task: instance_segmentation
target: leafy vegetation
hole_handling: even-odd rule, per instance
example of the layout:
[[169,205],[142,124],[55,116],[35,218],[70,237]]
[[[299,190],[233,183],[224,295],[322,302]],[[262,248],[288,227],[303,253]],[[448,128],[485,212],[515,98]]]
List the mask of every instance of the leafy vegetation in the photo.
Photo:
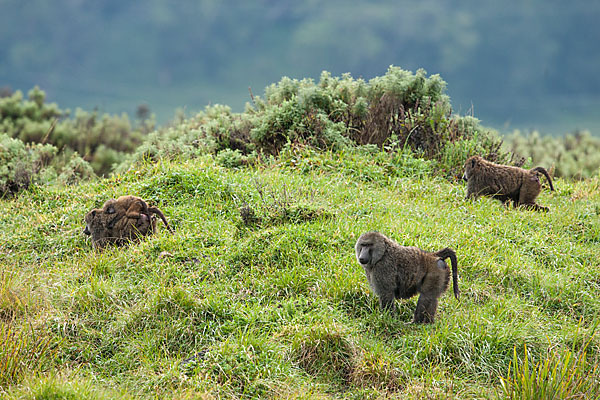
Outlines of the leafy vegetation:
[[233,113],[229,107],[218,105],[210,106],[193,118],[168,130],[153,133],[118,170],[125,171],[134,161],[195,157],[208,153],[217,154],[224,165],[245,165],[260,157],[277,156],[287,145],[301,146],[338,151],[359,145],[371,145],[375,148],[400,153],[409,150],[426,159],[434,160],[441,175],[452,177],[458,176],[463,163],[471,154],[483,154],[491,160],[510,161],[509,155],[500,151],[500,141],[494,132],[484,128],[473,117],[452,117],[449,98],[445,93],[446,83],[437,75],[427,77],[424,69],[413,73],[391,66],[385,75],[368,81],[353,78],[348,74],[333,78],[329,72],[323,72],[318,83],[310,79],[299,80],[286,78],[266,88],[264,99],[255,95],[244,113]]
[[579,179],[596,176],[600,167],[600,139],[592,136],[589,132],[585,131],[568,134],[563,137],[542,136],[537,131],[527,135],[521,134],[518,130],[505,138],[506,148],[510,151],[530,159],[533,164],[552,168],[554,175],[564,177]]
[[[464,201],[465,185],[432,176],[432,162],[416,158],[410,153],[385,153],[366,147],[333,152],[298,146],[284,146],[278,155],[261,163],[222,167],[213,155],[135,164],[127,173],[66,188],[58,186],[34,186],[12,199],[0,200],[0,248],[3,272],[2,323],[14,332],[24,332],[34,350],[36,332],[52,345],[36,365],[2,388],[2,396],[7,399],[37,396],[41,398],[195,398],[505,398],[503,383],[526,374],[526,364],[558,366],[574,377],[586,370],[584,384],[570,386],[574,396],[599,379],[597,368],[600,343],[594,334],[600,309],[597,262],[600,206],[599,178],[576,182],[556,178],[556,192],[543,191],[541,202],[551,207],[549,214],[509,209],[491,199]],[[352,250],[358,235],[372,229],[382,231],[401,243],[434,250],[450,245],[459,255],[461,301],[445,294],[441,299],[438,321],[431,326],[408,325],[417,300],[399,301],[397,316],[380,312]],[[172,235],[162,228],[157,235],[127,247],[95,252],[81,231],[83,213],[112,196],[135,193],[159,205],[177,231]],[[16,364],[29,362],[30,350],[14,355]]]
[[117,116],[104,115],[100,117],[96,111],[88,112],[77,109],[73,118],[69,118],[70,112],[59,109],[55,103],[45,103],[46,93],[36,87],[29,91],[27,100],[23,98],[23,94],[19,91],[0,98],[0,132],[19,140],[28,145],[33,144],[52,145],[51,158],[57,157],[67,162],[73,157],[80,156],[90,164],[96,174],[105,175],[112,171],[113,165],[122,161],[124,154],[129,153],[136,149],[146,134],[154,129],[154,119],[145,113],[140,114],[143,118],[135,128],[131,126],[127,115]]
[[89,164],[75,153],[71,154],[70,158],[66,158],[66,154],[57,155],[58,149],[50,144],[34,144],[26,145],[21,141],[0,133],[0,196],[9,196],[17,193],[33,184],[46,183],[52,181],[59,182],[63,184],[73,184],[82,179],[88,179],[95,176]]

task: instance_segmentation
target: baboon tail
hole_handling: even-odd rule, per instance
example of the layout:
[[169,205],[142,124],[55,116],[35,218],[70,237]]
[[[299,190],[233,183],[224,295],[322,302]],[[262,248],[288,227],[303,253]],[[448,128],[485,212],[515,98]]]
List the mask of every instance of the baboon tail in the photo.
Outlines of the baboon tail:
[[457,260],[456,256],[455,251],[449,248],[445,248],[433,254],[443,259],[451,258],[450,259],[452,267],[453,289],[456,300],[460,298],[460,292],[458,286],[458,281]]
[[551,178],[548,173],[546,169],[542,167],[536,167],[531,170],[533,171],[541,173],[546,177],[549,183],[551,190],[554,191],[553,183],[552,182]]
[[172,233],[174,232],[172,228],[170,226],[164,215],[161,210],[156,207],[148,207],[148,211],[151,213],[153,213],[159,216],[165,225],[168,230]]

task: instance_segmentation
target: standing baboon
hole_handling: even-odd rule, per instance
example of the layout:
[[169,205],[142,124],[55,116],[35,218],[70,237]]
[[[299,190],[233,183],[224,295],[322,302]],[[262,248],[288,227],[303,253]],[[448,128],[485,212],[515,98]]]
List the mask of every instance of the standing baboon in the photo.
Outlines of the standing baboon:
[[365,271],[367,279],[372,290],[379,298],[380,307],[384,309],[395,310],[395,299],[407,299],[418,293],[420,294],[413,318],[413,323],[433,323],[438,304],[438,299],[447,289],[449,285],[450,273],[448,266],[444,260],[450,258],[452,266],[453,287],[455,298],[459,298],[456,252],[449,248],[445,248],[437,252],[427,252],[418,248],[401,246],[379,232],[371,231],[360,236],[355,245],[356,258]]
[[534,210],[549,211],[548,207],[540,206],[534,202],[541,190],[541,185],[539,175],[541,173],[547,178],[551,190],[554,190],[552,181],[546,169],[542,167],[537,167],[527,170],[518,167],[496,164],[488,161],[478,156],[473,156],[466,161],[463,179],[467,181],[467,194],[466,198],[477,197],[483,195],[489,195],[501,201],[506,205],[507,201],[512,200],[514,207],[520,206]]
[[110,199],[105,202],[102,209],[107,214],[115,214],[115,218],[111,221],[113,222],[107,226],[112,229],[112,224],[122,220],[123,217],[137,220],[136,225],[137,228],[143,228],[151,219],[153,213],[159,216],[169,231],[173,232],[161,210],[156,207],[149,206],[144,200],[139,197],[131,195],[126,196],[121,196],[117,199]]

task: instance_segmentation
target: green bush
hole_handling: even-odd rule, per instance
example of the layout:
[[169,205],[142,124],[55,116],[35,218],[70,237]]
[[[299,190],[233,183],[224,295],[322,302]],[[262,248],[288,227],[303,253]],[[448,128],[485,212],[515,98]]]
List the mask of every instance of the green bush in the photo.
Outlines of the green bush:
[[20,140],[11,138],[5,134],[0,134],[0,196],[14,195],[22,190],[28,189],[30,185],[47,183],[55,180],[59,174],[58,178],[61,183],[71,184],[83,179],[87,179],[95,175],[89,164],[76,153],[71,153],[67,159],[65,154],[58,156],[58,149],[50,144],[25,144]]
[[133,152],[141,143],[146,134],[154,129],[154,118],[141,119],[137,125],[133,128],[127,115],[115,116],[106,115],[99,116],[97,112],[87,112],[77,108],[73,118],[69,118],[70,112],[59,109],[55,103],[45,104],[45,93],[36,86],[29,91],[27,101],[23,97],[22,92],[18,91],[9,96],[0,99],[0,133],[5,133],[9,136],[27,143],[51,144],[59,149],[64,158],[70,158],[72,153],[77,153],[90,163],[95,173],[99,175],[106,175],[112,171],[113,167],[124,159],[126,154]]
[[594,137],[587,131],[577,132],[561,137],[543,136],[537,131],[524,136],[520,131],[515,131],[504,139],[507,150],[529,159],[534,166],[540,165],[553,170],[553,174],[558,177],[581,179],[592,177],[598,174],[600,166],[600,138]]
[[311,79],[298,80],[285,77],[265,89],[264,98],[253,96],[244,113],[232,113],[230,108],[218,105],[209,107],[183,124],[167,131],[154,133],[118,170],[124,172],[135,160],[183,157],[188,158],[208,153],[217,154],[221,163],[229,167],[243,164],[243,156],[250,154],[278,155],[289,145],[309,146],[317,149],[339,151],[360,145],[372,145],[392,153],[408,150],[425,159],[435,160],[438,171],[447,176],[458,176],[463,163],[472,154],[482,154],[493,160],[508,159],[507,155],[500,152],[500,141],[494,133],[481,127],[475,118],[452,116],[449,97],[444,93],[446,84],[438,75],[427,76],[423,69],[413,73],[391,65],[385,75],[368,81],[352,78],[348,73],[336,78],[324,70],[317,84]]

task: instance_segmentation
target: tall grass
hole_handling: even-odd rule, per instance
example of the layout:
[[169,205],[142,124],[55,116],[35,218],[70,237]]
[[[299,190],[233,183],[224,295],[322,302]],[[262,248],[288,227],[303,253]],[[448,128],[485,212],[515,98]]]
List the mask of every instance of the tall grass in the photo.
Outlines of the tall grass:
[[35,331],[26,327],[15,329],[11,324],[5,323],[0,324],[0,387],[21,383],[27,377],[39,371],[43,362],[47,360],[53,353],[50,347],[52,339],[51,337]]
[[563,349],[552,348],[536,362],[525,344],[523,354],[520,358],[515,347],[513,357],[506,375],[500,378],[501,386],[501,397],[513,400],[529,400],[542,399],[546,400],[575,399],[595,399],[600,398],[600,372],[597,354],[590,360],[588,354],[588,347],[592,341],[591,337],[578,346],[576,340],[571,348]]

